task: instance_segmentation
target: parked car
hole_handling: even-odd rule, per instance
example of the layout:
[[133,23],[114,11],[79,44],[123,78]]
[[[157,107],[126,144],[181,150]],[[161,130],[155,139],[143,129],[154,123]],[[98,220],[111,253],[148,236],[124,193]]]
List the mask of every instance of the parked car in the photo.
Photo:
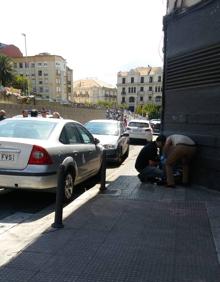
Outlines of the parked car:
[[85,127],[79,123],[72,120],[44,118],[12,118],[6,119],[0,123],[0,187],[5,188],[43,190],[56,188],[57,184],[57,172],[60,165],[68,156],[70,161],[64,181],[65,185],[65,199],[70,200],[73,196],[74,190],[74,186],[86,180],[91,177],[99,174],[101,167],[103,156],[103,148],[99,143]]
[[161,126],[161,120],[159,119],[151,119],[150,122],[151,128],[152,126],[153,134],[156,135],[160,134]]
[[129,153],[129,135],[126,131],[126,129],[121,121],[106,119],[98,119],[96,120],[92,120],[86,123],[85,126],[93,135],[96,139],[97,138],[106,150],[106,157],[107,161],[112,161],[116,162],[120,164],[123,160],[123,158],[124,158],[128,157]]
[[128,122],[127,131],[129,133],[129,137],[131,141],[132,139],[136,140],[139,139],[148,141],[152,141],[153,136],[153,132],[152,129],[148,120],[140,119],[133,119]]

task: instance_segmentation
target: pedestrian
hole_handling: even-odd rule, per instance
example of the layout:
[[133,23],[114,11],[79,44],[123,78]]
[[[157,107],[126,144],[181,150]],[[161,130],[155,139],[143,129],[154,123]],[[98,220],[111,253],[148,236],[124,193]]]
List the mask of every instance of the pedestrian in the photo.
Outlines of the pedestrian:
[[36,109],[32,109],[31,112],[31,117],[38,117],[38,110]]
[[174,134],[169,136],[166,140],[166,142],[163,149],[163,152],[166,157],[165,165],[166,177],[167,181],[166,186],[172,188],[176,187],[175,186],[175,181],[173,173],[174,166],[178,163],[179,161],[183,169],[182,174],[182,185],[186,186],[189,185],[189,166],[192,159],[196,152],[196,145],[194,141],[189,137],[184,135],[176,134]]
[[5,118],[6,120],[6,111],[2,109],[1,111],[0,109],[0,121],[4,120]]
[[43,108],[41,111],[41,115],[43,118],[47,118],[47,111]]
[[22,117],[24,118],[28,117],[28,113],[29,115],[28,110],[24,110],[26,109],[22,110]]
[[57,118],[60,119],[61,117],[59,113],[60,112],[53,112],[53,118]]
[[158,181],[162,179],[164,174],[162,169],[158,168],[159,163],[159,159],[160,153],[158,153],[158,147],[161,152],[161,150],[165,144],[166,138],[164,135],[161,135],[157,137],[156,141],[154,141],[150,142],[143,147],[138,155],[138,156],[135,163],[135,167],[138,172],[139,172],[138,177],[141,182],[148,182],[148,181],[152,182],[156,181],[156,177]]

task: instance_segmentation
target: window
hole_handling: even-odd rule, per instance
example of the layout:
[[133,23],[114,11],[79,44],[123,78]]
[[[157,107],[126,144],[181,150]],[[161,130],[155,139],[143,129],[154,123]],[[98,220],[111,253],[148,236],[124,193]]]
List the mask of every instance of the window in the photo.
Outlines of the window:
[[158,91],[158,87],[156,85],[155,90],[156,93]]
[[149,78],[149,83],[152,83],[153,81],[153,77],[151,75]]
[[75,125],[71,123],[67,123],[69,124],[66,124],[62,131],[60,136],[59,141],[64,144],[73,144],[82,143],[78,130],[77,130]]
[[122,94],[126,94],[126,91],[124,86],[122,89]]
[[140,92],[143,92],[144,91],[144,87],[140,87]]
[[38,76],[42,76],[42,70],[38,70]]
[[31,67],[34,68],[35,67],[35,63],[31,63]]
[[23,63],[20,62],[19,64],[19,68],[23,68]]
[[144,83],[144,77],[141,77],[141,83]]
[[136,93],[136,87],[134,87],[134,93]]
[[43,84],[43,81],[39,81],[39,84]]
[[39,61],[38,66],[42,66],[42,63],[40,62]]
[[131,83],[134,83],[134,77],[131,77]]
[[17,68],[17,63],[14,63],[14,68]]
[[122,102],[120,103],[125,103],[125,97],[122,97]]
[[156,96],[155,101],[156,102],[158,103],[161,102],[161,97],[160,96]]
[[126,78],[122,78],[122,84],[125,84],[126,82]]
[[140,102],[143,102],[143,96],[140,97]]
[[43,87],[39,87],[39,92],[42,93],[43,91]]
[[150,91],[152,91],[152,87],[150,85],[149,90]]
[[43,65],[45,67],[49,66],[48,65],[47,62],[44,62]]
[[153,100],[152,99],[151,95],[150,97],[149,95],[149,101]]
[[161,82],[161,76],[158,76],[158,82]]
[[94,144],[94,140],[92,136],[86,129],[81,126],[77,124],[76,126],[79,131],[80,134],[83,141],[83,143],[88,144]]
[[135,98],[133,97],[129,97],[129,101],[130,103],[134,103],[135,102]]
[[48,76],[48,73],[44,73],[44,76]]
[[27,62],[25,62],[25,68],[29,68],[29,63]]

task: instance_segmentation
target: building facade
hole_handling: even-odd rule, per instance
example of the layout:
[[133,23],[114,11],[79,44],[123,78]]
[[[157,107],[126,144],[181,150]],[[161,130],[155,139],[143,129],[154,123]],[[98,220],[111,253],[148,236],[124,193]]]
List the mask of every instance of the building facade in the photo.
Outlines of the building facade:
[[137,106],[147,104],[152,104],[161,105],[162,101],[162,81],[163,71],[161,67],[139,67],[126,72],[118,72],[117,77],[117,87],[118,91],[117,100],[118,104],[126,104],[130,111],[134,112],[136,110]]
[[43,53],[33,56],[21,57],[17,58],[13,58],[14,64],[14,68],[17,74],[23,76],[27,77],[29,84],[29,88],[28,90],[29,94],[35,95],[37,99],[38,98],[45,99],[49,99],[53,101],[64,102],[73,100],[73,93],[72,89],[73,83],[73,72],[68,66],[67,68],[66,60],[59,56],[55,55],[51,55],[47,53]]
[[17,57],[22,57],[23,55],[19,48],[14,45],[10,44],[10,45],[2,43],[0,43],[0,54],[10,57],[16,58]]
[[204,0],[200,1],[177,1],[175,6],[172,0],[167,3],[168,12],[164,19],[164,80],[163,99],[162,128],[164,135],[169,135],[174,133],[187,135],[193,138],[196,142],[198,146],[197,153],[193,162],[193,167],[191,171],[191,178],[196,184],[220,191],[219,180],[220,182],[220,66],[219,61],[220,55],[220,26],[219,21],[220,17],[219,0]]
[[86,103],[97,104],[97,102],[102,101],[114,103],[117,103],[117,89],[116,87],[112,85],[96,79],[82,79],[84,80],[79,80],[74,82],[73,87],[73,92],[74,102],[77,103]]

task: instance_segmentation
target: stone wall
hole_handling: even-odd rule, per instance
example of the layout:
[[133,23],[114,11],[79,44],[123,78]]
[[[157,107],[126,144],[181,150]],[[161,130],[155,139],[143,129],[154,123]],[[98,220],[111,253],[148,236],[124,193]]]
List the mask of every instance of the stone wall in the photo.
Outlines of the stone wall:
[[78,107],[74,107],[67,105],[61,105],[57,103],[50,103],[45,101],[45,102],[41,101],[41,102],[36,101],[35,105],[27,104],[10,104],[3,101],[0,104],[0,109],[4,109],[7,113],[7,117],[10,117],[21,114],[22,110],[25,109],[30,110],[34,108],[35,108],[40,111],[43,107],[44,108],[51,111],[52,112],[56,111],[60,113],[63,118],[71,119],[76,120],[82,123],[84,123],[92,119],[106,118],[105,117],[105,110],[103,109],[98,109]]

